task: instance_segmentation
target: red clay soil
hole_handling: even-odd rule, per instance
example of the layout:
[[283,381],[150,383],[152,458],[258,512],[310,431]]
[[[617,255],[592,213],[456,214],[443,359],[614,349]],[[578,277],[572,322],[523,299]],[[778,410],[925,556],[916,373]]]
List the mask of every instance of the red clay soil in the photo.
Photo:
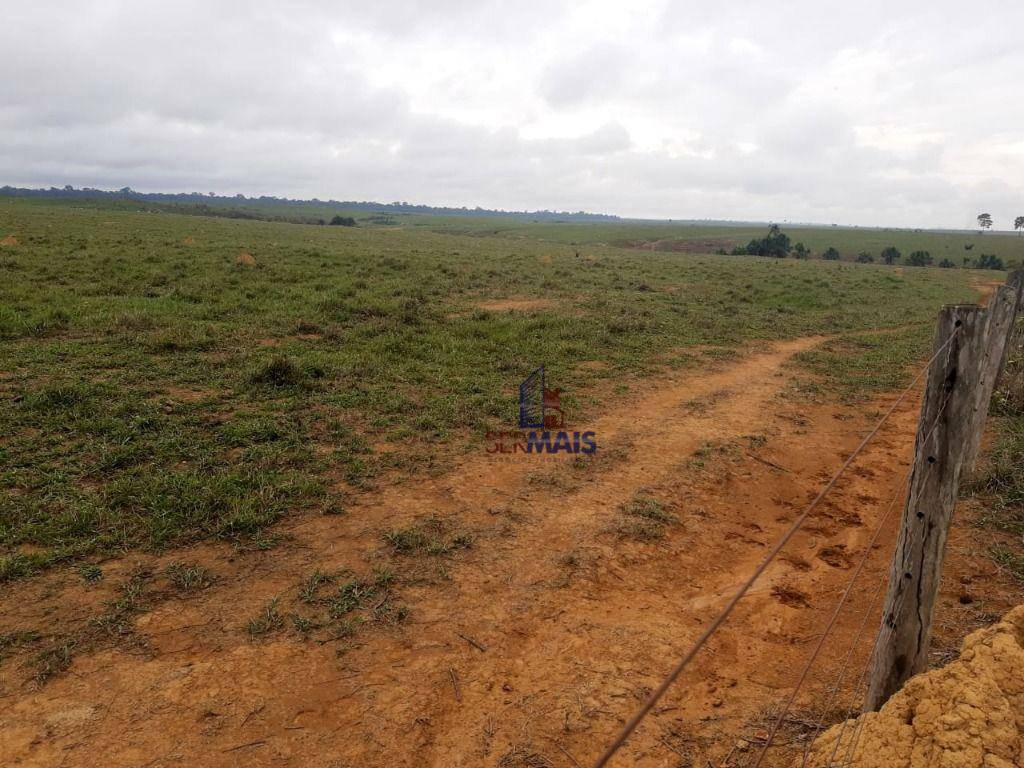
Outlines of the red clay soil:
[[[45,635],[85,626],[139,566],[157,573],[172,561],[202,562],[215,574],[216,584],[191,596],[165,595],[112,640],[75,653],[69,669],[38,686],[32,682],[27,650],[12,649],[0,669],[0,753],[4,766],[108,766],[572,766],[589,764],[858,442],[891,398],[857,408],[781,396],[796,374],[786,363],[821,339],[809,338],[762,347],[731,363],[672,374],[591,423],[601,446],[595,461],[578,465],[523,456],[506,461],[481,451],[442,477],[389,485],[349,499],[347,515],[297,517],[283,527],[291,537],[273,550],[247,552],[209,543],[163,557],[135,554],[104,564],[104,581],[88,589],[71,569],[7,586],[0,600],[4,633],[37,630]],[[627,744],[614,765],[644,766],[744,764],[756,752],[758,715],[787,693],[885,506],[898,490],[912,446],[918,408],[916,396],[902,404],[856,465]],[[299,604],[298,585],[315,570],[366,573],[377,565],[394,569],[409,616],[404,622],[368,622],[349,638],[306,637],[286,626],[254,641],[246,623],[275,597],[283,615]],[[800,706],[817,702],[887,565],[898,518],[894,515],[836,632]],[[969,558],[971,534],[959,531],[951,539],[952,603],[966,578],[974,579],[976,599],[939,627],[939,643],[985,612],[1002,609],[1003,588],[979,585],[999,580]],[[472,547],[442,556],[394,554],[381,535],[430,515],[445,529],[473,535]],[[677,517],[660,539],[636,540],[622,507],[641,495]],[[772,761],[789,760],[783,748]]]
[[[833,727],[811,746],[806,764],[810,768],[823,768],[841,763],[856,768],[1009,768],[1024,765],[1024,606],[1019,606],[993,625],[969,634],[958,657],[945,666],[914,677],[876,712],[870,712]],[[793,763],[793,768],[805,763],[802,759]]]

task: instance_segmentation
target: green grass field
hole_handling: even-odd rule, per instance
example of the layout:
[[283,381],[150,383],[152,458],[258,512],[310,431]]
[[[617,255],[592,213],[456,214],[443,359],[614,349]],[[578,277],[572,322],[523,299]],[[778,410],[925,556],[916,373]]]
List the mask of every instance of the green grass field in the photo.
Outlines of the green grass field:
[[[765,236],[766,227],[757,225],[739,225],[614,222],[581,223],[575,222],[554,223],[519,221],[509,219],[396,216],[395,221],[400,225],[430,229],[434,231],[516,239],[531,239],[576,246],[601,245],[634,247],[653,246],[656,250],[693,252],[695,246],[713,253],[719,249],[729,252],[735,245],[746,245],[751,239]],[[868,252],[878,263],[883,249],[894,245],[904,258],[916,250],[928,250],[937,265],[945,258],[962,268],[965,257],[972,263],[980,254],[991,254],[999,257],[1007,268],[1024,265],[1024,235],[1002,233],[986,234],[955,232],[943,233],[904,229],[783,226],[793,243],[802,242],[817,257],[829,247],[837,248],[843,260],[854,261],[860,252]]]
[[[237,539],[259,547],[273,542],[267,529],[284,514],[306,509],[343,513],[344,503],[326,487],[365,488],[380,477],[439,471],[491,430],[514,427],[517,383],[542,362],[566,393],[574,418],[600,407],[611,376],[624,384],[697,363],[696,346],[730,349],[749,341],[834,333],[842,338],[804,361],[811,372],[829,374],[850,393],[897,384],[905,364],[925,351],[940,304],[974,299],[971,281],[1004,279],[1003,273],[725,256],[619,247],[610,244],[728,237],[745,243],[761,229],[627,224],[546,224],[422,217],[385,226],[334,227],[145,212],[124,206],[1,199],[0,240],[13,237],[0,251],[0,580],[16,578],[72,558],[138,547],[160,549],[207,537]],[[849,230],[793,230],[790,235],[814,248],[827,243],[851,252],[893,243],[902,249],[962,252],[964,236]],[[1022,249],[1016,237],[985,236],[984,247],[1009,259]],[[522,312],[483,308],[490,301],[513,298],[544,302]],[[899,333],[841,337],[856,332],[893,328]],[[235,263],[242,252],[252,255],[256,266]]]

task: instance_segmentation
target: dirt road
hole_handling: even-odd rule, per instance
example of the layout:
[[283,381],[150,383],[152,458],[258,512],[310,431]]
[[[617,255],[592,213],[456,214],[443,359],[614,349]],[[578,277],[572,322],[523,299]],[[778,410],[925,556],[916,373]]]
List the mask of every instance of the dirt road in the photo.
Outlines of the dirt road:
[[[594,462],[542,462],[535,455],[506,460],[481,452],[440,478],[383,487],[353,499],[345,515],[304,518],[285,526],[293,538],[268,552],[239,553],[212,543],[161,558],[139,555],[108,566],[103,585],[88,590],[67,571],[15,586],[0,599],[6,631],[84,623],[139,564],[155,572],[179,559],[206,564],[217,578],[213,587],[191,595],[163,597],[133,618],[122,642],[75,656],[70,668],[35,691],[16,659],[0,666],[0,750],[7,765],[74,766],[568,766],[588,764],[865,432],[889,399],[856,408],[784,396],[796,375],[786,363],[821,339],[807,338],[749,350],[737,361],[678,372],[629,396],[607,415],[579,427],[596,431],[600,447]],[[910,397],[709,647],[625,747],[620,765],[671,766],[723,757],[736,743],[738,733],[786,691],[907,465],[916,422],[917,400]],[[406,620],[373,622],[334,642],[315,632],[308,640],[287,625],[252,640],[245,624],[275,597],[283,617],[300,604],[298,585],[314,571],[368,573],[377,567],[396,573],[394,593],[409,612]],[[430,518],[430,525],[473,544],[441,554],[396,553],[381,534]],[[868,602],[866,586],[841,624],[821,668],[835,664]],[[873,587],[887,563],[896,517],[862,578]],[[628,513],[637,503],[657,511],[655,521]],[[816,677],[809,694],[818,694],[826,678]]]

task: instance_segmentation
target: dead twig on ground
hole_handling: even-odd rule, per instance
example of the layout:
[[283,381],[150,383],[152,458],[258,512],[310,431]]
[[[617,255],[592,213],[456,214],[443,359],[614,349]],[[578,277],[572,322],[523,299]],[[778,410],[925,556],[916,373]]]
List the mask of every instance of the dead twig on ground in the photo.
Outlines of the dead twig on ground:
[[748,451],[745,453],[751,458],[767,466],[792,475],[792,471],[780,465]]
[[454,668],[449,668],[450,676],[455,698],[457,702],[461,702],[461,695],[456,673]]
[[228,753],[250,747],[262,746],[267,743],[263,740],[254,741],[238,745],[222,750],[224,753]]
[[474,647],[478,650],[482,652],[487,652],[487,646],[461,633],[456,633],[459,637]]

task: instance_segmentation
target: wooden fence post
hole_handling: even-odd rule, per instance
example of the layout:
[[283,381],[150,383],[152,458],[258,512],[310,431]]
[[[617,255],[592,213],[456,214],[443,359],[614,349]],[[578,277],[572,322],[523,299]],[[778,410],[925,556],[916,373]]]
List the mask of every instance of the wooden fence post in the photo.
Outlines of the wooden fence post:
[[1024,269],[1019,269],[1010,273],[1006,282],[1006,286],[1016,291],[1017,305],[1017,309],[1011,322],[1011,329],[1007,344],[1003,352],[1003,357],[993,386],[998,387],[1000,378],[1005,368],[1008,354],[1014,343],[1014,334],[1020,332],[1016,327],[1017,314],[1024,308]]
[[983,341],[983,350],[973,416],[973,425],[970,433],[971,439],[964,462],[969,469],[973,469],[977,456],[992,396],[1009,350],[1019,303],[1019,289],[1011,285],[1006,285],[999,288],[990,298],[986,308]]
[[891,568],[890,581],[876,649],[872,660],[865,711],[876,710],[911,676],[926,668],[932,612],[938,589],[947,534],[955,503],[964,461],[975,439],[977,394],[984,352],[986,311],[978,306],[951,306],[941,310],[933,350],[940,353],[930,366],[918,426],[909,492]]

